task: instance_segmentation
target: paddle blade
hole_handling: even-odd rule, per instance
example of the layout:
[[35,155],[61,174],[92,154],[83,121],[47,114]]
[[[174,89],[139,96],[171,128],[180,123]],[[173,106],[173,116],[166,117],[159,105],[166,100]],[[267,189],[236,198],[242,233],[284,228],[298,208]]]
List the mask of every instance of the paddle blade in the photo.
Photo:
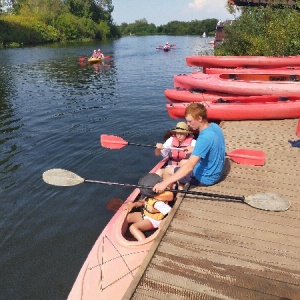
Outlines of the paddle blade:
[[112,55],[110,56],[105,56],[104,59],[109,59],[113,57]]
[[62,169],[51,169],[49,170],[44,172],[42,176],[43,180],[47,183],[51,185],[60,186],[74,186],[80,184],[84,182],[84,179],[79,176],[76,174],[70,171]]
[[100,140],[101,146],[106,148],[113,149],[120,149],[128,145],[128,144],[129,143],[120,137],[112,135],[108,135],[104,134],[100,136]]
[[258,150],[240,149],[236,149],[231,152],[226,154],[229,158],[236,162],[240,164],[257,166],[261,166],[265,164],[266,154],[262,151]]
[[288,210],[291,205],[290,201],[287,199],[281,196],[274,193],[268,193],[259,193],[245,197],[245,203],[246,203],[251,206],[262,210],[273,211],[284,211]]
[[299,118],[296,129],[296,134],[299,138],[300,136],[300,118]]

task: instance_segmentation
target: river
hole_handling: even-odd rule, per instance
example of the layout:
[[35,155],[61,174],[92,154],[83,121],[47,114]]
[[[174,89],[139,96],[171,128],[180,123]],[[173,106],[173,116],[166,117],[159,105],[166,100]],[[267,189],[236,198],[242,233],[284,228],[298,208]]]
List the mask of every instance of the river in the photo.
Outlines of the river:
[[[208,38],[181,36],[161,36],[141,37],[131,36],[112,41],[97,43],[73,43],[24,48],[0,50],[0,197],[0,253],[1,279],[0,283],[1,299],[17,300],[32,299],[66,299],[80,269],[95,241],[114,213],[106,208],[107,202],[114,197],[124,199],[132,192],[130,188],[85,183],[72,187],[57,187],[46,184],[42,179],[43,171],[54,168],[63,168],[72,171],[86,179],[91,179],[134,184],[158,162],[159,158],[154,156],[154,149],[130,145],[118,150],[111,150],[101,147],[99,140],[100,134],[115,134],[130,142],[151,145],[163,141],[163,136],[167,129],[173,128],[177,122],[168,116],[165,105],[164,89],[173,88],[173,75],[194,71],[185,64],[185,57],[189,55],[211,54],[213,50]],[[114,56],[103,65],[91,65],[79,58],[88,56],[99,47],[105,55]],[[155,48],[167,42],[177,45],[169,53]]]

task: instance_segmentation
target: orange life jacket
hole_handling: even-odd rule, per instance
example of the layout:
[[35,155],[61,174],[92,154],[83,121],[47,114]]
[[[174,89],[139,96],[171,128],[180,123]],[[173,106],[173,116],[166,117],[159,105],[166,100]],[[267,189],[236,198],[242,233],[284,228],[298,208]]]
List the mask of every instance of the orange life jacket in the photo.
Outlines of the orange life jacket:
[[147,198],[145,199],[145,203],[143,211],[143,215],[145,215],[153,219],[158,220],[162,220],[165,216],[160,211],[155,208],[154,207],[155,203],[159,201],[162,201],[166,203],[169,201],[173,200],[173,193],[169,191],[166,191],[158,195],[153,198]]
[[[171,165],[178,165],[181,160],[187,158],[187,154],[185,151],[179,150],[171,150],[170,155],[169,153],[170,158],[169,160]],[[181,143],[180,143],[178,139],[175,134],[175,136],[173,136],[172,143],[171,147],[182,148],[184,148],[191,145],[193,138],[193,136],[187,136],[185,140]]]

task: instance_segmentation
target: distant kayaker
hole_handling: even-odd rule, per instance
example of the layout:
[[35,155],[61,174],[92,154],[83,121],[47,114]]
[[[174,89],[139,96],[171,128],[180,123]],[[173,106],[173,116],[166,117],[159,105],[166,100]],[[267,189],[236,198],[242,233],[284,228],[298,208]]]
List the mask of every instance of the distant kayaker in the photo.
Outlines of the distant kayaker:
[[196,144],[188,160],[182,166],[174,168],[174,173],[166,178],[161,183],[157,183],[152,190],[159,193],[161,193],[169,186],[174,183],[178,182],[183,185],[187,183],[197,186],[206,186],[215,184],[220,180],[225,164],[225,141],[223,133],[221,129],[217,124],[208,122],[207,117],[207,111],[205,106],[199,103],[192,103],[185,109],[185,116],[188,126],[193,130],[199,130],[199,135],[197,139]]
[[[127,216],[127,221],[129,224],[132,223],[129,227],[130,233],[139,241],[143,241],[146,237],[143,232],[155,229],[159,227],[162,221],[167,215],[171,211],[171,206],[167,203],[173,200],[174,196],[172,192],[168,191],[164,192],[160,194],[155,193],[150,189],[145,189],[141,188],[141,193],[144,198],[138,201],[124,205],[124,210],[129,212]],[[147,187],[153,186],[158,182],[162,181],[162,179],[158,174],[150,173],[145,176],[139,180],[139,185]],[[139,211],[131,212],[134,208],[143,208]]]
[[[175,128],[170,130],[172,136],[167,139],[164,144],[160,143],[156,143],[155,155],[165,157],[169,156],[168,166],[164,169],[160,169],[157,174],[164,178],[174,174],[174,168],[180,166],[185,163],[191,154],[196,142],[192,133],[188,126],[185,122],[178,122]],[[172,149],[170,148],[180,148],[180,150]]]
[[101,49],[98,49],[97,52],[97,58],[102,58],[100,59],[104,58],[104,55],[101,51]]
[[97,58],[97,52],[98,51],[94,50],[92,56],[90,57],[94,58]]
[[169,42],[167,42],[164,47],[164,49],[170,49],[170,47]]

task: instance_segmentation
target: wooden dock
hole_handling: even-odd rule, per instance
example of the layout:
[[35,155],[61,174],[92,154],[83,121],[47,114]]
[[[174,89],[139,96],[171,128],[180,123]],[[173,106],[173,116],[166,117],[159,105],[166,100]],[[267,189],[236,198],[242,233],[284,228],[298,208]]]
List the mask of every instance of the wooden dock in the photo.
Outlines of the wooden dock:
[[224,177],[221,182],[211,187],[199,188],[191,188],[195,190],[227,195],[245,196],[261,192],[273,192],[289,199],[292,205],[287,211],[273,212],[257,209],[244,203],[200,196],[179,196],[157,239],[123,298],[124,300],[167,299],[264,299],[300,299],[300,190],[299,186],[300,166],[300,148],[292,147],[287,140],[298,140],[296,133],[297,118],[291,120],[224,122],[222,126],[225,135],[228,152],[240,148],[263,150],[267,155],[265,166],[245,166],[228,160]]

